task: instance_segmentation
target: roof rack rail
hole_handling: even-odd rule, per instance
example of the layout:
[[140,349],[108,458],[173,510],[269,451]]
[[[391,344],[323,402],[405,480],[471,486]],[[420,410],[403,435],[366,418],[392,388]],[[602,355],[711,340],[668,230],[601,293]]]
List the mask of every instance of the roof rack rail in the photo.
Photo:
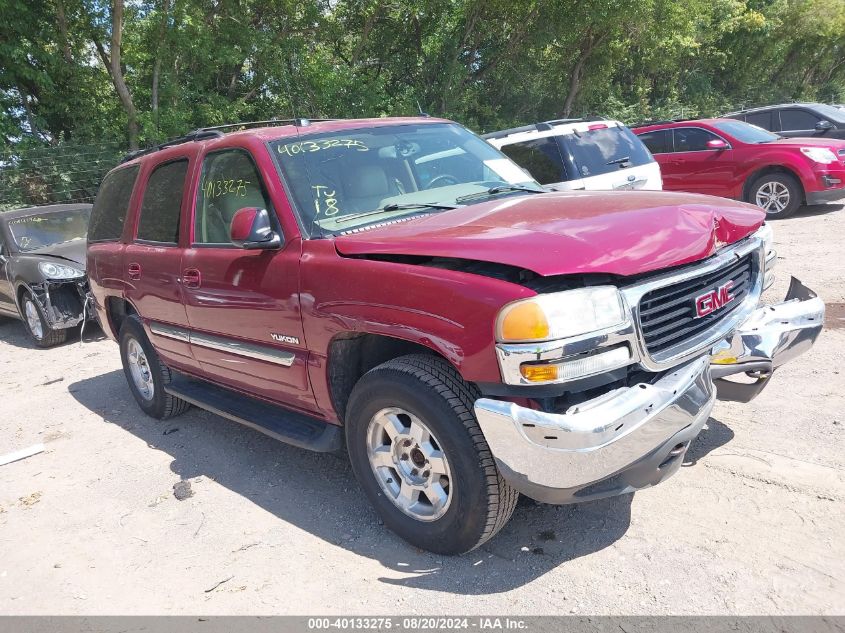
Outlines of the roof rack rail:
[[523,126],[506,129],[481,135],[485,139],[492,139],[503,138],[517,133],[537,131],[545,131],[552,130],[555,125],[584,122],[608,120],[604,117],[598,116],[590,116],[592,117],[569,118],[554,119]]
[[147,148],[131,151],[122,158],[121,163],[125,163],[141,156],[149,154],[172,146],[194,141],[224,136],[221,132],[214,130],[198,129],[183,136],[168,140],[163,143]]
[[259,127],[267,127],[285,125],[293,125],[299,127],[306,127],[313,122],[323,122],[337,120],[329,118],[300,118],[282,119],[275,119],[245,122],[225,124],[214,126],[207,126],[199,129],[205,131],[210,130],[227,131],[235,131],[241,129],[247,129]]
[[226,131],[235,131],[258,127],[266,127],[278,125],[294,125],[298,127],[305,127],[314,122],[330,121],[335,119],[319,119],[296,118],[292,119],[276,119],[226,124],[199,128],[183,136],[172,139],[151,147],[132,151],[128,153],[122,158],[121,163],[127,162],[139,157],[176,145],[196,141],[222,137]]

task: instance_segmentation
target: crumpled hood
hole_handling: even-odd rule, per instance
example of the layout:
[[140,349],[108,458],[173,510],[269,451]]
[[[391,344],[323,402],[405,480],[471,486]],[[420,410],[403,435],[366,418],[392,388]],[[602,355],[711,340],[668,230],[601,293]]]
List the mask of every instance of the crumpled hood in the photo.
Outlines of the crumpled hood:
[[562,192],[504,198],[335,238],[339,254],[352,256],[389,254],[457,258],[500,263],[527,269],[543,276],[580,273],[605,273],[628,276],[698,261],[711,255],[723,244],[734,243],[761,227],[765,215],[760,209],[751,205],[721,198],[692,194],[645,191],[618,192]]
[[59,260],[57,263],[73,264],[78,268],[85,270],[86,264],[86,240],[80,239],[31,250],[19,253],[23,257],[29,256],[44,260],[55,258]]

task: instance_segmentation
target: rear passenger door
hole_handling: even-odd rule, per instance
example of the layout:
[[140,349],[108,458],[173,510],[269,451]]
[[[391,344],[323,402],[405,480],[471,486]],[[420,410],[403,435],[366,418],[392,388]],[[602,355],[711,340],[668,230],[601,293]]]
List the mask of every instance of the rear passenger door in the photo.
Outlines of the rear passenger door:
[[185,184],[189,169],[189,158],[176,158],[155,165],[147,175],[133,239],[127,246],[124,259],[126,296],[142,316],[149,336],[159,354],[167,365],[180,369],[192,370],[198,367],[192,356],[188,339],[188,323],[182,295],[180,274],[181,254],[179,247],[181,214],[185,201]]
[[191,245],[184,252],[181,263],[184,295],[191,332],[192,351],[206,376],[215,381],[253,395],[310,411],[317,409],[307,377],[307,355],[299,303],[299,266],[301,240],[282,237],[282,248],[275,250],[245,250],[231,243],[229,233],[232,218],[239,209],[249,207],[268,209],[281,236],[274,208],[252,156],[244,149],[226,149],[209,153],[204,157],[195,199]]
[[652,154],[659,165],[664,189],[670,191],[683,191],[686,177],[686,167],[681,163],[673,160],[673,138],[671,128],[646,132],[638,135],[639,138]]
[[780,117],[780,135],[788,137],[812,137],[822,134],[815,129],[816,124],[822,119],[817,114],[800,108],[785,108],[779,111]]

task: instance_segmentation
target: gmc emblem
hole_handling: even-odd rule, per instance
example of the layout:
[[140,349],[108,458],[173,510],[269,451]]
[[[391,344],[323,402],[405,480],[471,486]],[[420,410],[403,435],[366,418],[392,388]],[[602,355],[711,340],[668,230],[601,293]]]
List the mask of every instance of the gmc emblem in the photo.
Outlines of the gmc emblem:
[[736,297],[730,292],[735,282],[729,281],[721,286],[696,297],[694,301],[696,314],[695,318],[705,317],[728,304]]

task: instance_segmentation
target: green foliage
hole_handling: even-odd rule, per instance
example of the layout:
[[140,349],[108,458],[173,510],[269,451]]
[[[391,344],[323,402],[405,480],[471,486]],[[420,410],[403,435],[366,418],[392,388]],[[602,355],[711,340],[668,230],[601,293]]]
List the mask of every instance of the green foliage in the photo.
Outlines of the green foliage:
[[[355,117],[416,114],[418,106],[430,114],[451,117],[479,131],[556,117],[598,113],[631,122],[645,118],[710,115],[745,105],[795,99],[845,101],[845,0],[645,0],[629,3],[600,0],[134,0],[126,2],[119,65],[136,111],[141,145],[155,143],[204,125],[292,116]],[[110,55],[115,0],[0,0],[0,183],[4,190],[0,205],[54,199],[61,191],[86,192],[93,186],[82,178],[80,165],[63,168],[59,159],[75,147],[126,147],[129,114],[106,63]],[[94,183],[116,151],[102,151],[103,162],[89,167]],[[23,183],[23,166],[44,171]]]

